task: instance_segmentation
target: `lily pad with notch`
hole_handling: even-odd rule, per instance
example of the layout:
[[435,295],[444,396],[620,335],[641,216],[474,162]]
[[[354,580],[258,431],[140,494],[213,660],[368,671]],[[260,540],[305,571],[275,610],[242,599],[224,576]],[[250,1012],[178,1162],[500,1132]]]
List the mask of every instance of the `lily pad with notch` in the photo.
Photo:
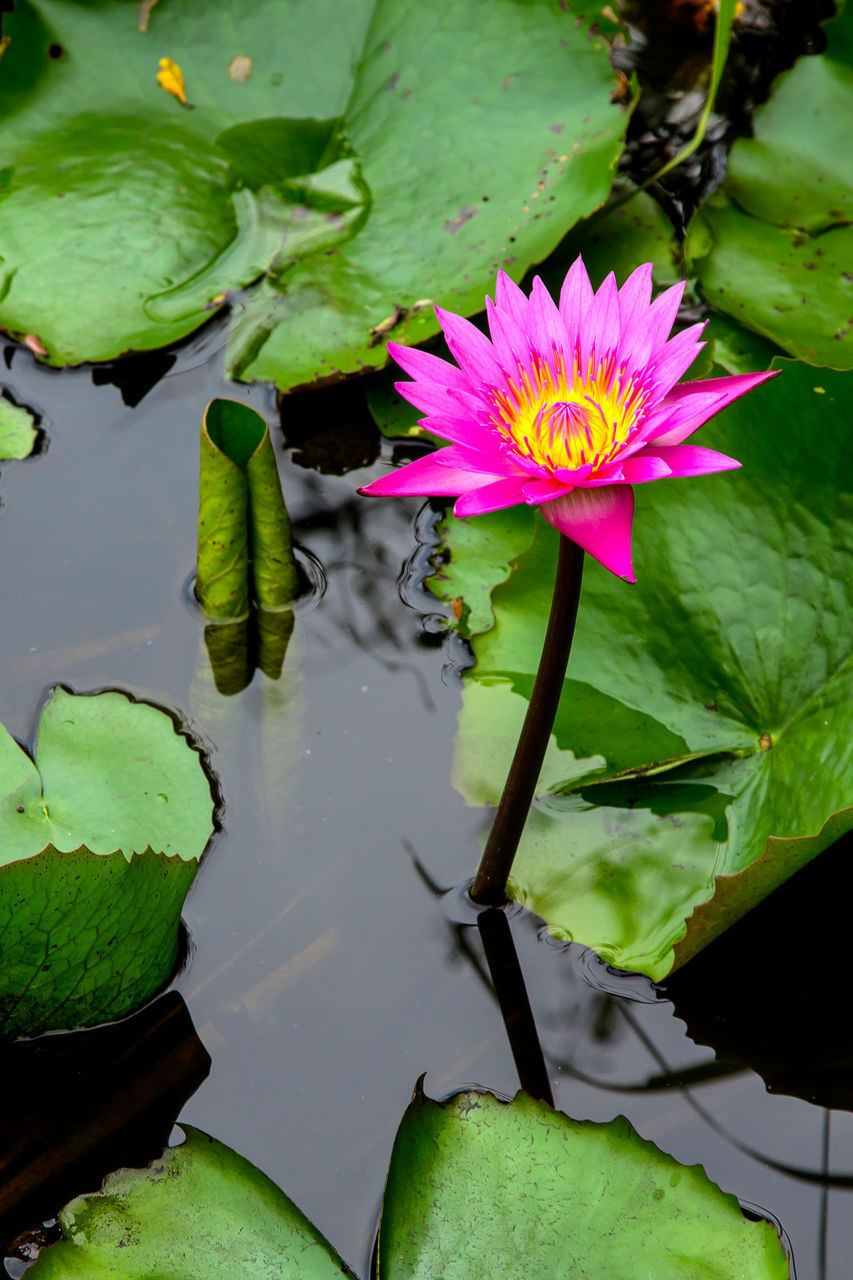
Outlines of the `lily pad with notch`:
[[10,1037],[93,1024],[122,1017],[152,997],[168,979],[177,960],[180,911],[214,826],[211,786],[199,754],[164,711],[114,690],[81,696],[57,686],[42,711],[34,759],[0,726],[0,1035]]
[[[693,1280],[699,1271],[710,1280],[727,1280],[734,1274],[753,1280],[787,1280],[790,1268],[776,1230],[769,1221],[747,1221],[734,1197],[723,1193],[698,1166],[685,1167],[639,1136],[624,1117],[604,1124],[576,1121],[521,1093],[507,1105],[488,1093],[466,1091],[439,1103],[426,1097],[419,1083],[396,1136],[383,1200],[375,1275],[380,1280],[516,1280],[517,1275],[605,1275],[611,1280],[635,1280],[639,1269],[663,1280]],[[255,1167],[224,1145],[186,1125],[186,1141],[144,1170],[121,1170],[107,1178],[101,1192],[76,1199],[59,1214],[65,1240],[42,1252],[31,1272],[35,1280],[111,1275],[118,1280],[140,1280],[167,1273],[172,1280],[202,1280],[236,1272],[253,1280],[325,1280],[351,1272],[297,1207]]]
[[[566,6],[518,5],[509,0],[443,0],[427,9],[397,0],[359,0],[288,7],[240,0],[214,8],[197,0],[151,8],[145,32],[129,21],[126,0],[84,5],[68,0],[18,0],[3,24],[7,35],[0,100],[0,136],[7,168],[0,198],[0,324],[16,337],[35,336],[52,365],[111,359],[123,352],[161,347],[194,331],[244,285],[259,282],[235,307],[227,361],[234,376],[273,381],[283,390],[384,364],[384,337],[413,342],[437,331],[433,301],[470,313],[482,307],[484,285],[502,264],[517,276],[552,249],[569,226],[605,200],[622,146],[628,114],[610,101],[613,77],[604,33],[614,26],[597,14],[598,28]],[[186,104],[157,85],[158,60],[165,55],[180,69],[186,86]],[[236,30],[247,74],[230,75]]]

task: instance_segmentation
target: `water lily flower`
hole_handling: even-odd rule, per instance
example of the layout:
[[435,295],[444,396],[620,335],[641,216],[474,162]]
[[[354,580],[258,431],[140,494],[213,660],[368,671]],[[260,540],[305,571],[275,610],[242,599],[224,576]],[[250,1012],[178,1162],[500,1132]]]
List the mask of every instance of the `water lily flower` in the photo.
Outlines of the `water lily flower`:
[[372,495],[456,496],[454,513],[464,518],[522,503],[539,506],[550,523],[620,577],[635,581],[630,553],[635,484],[669,477],[694,476],[735,468],[741,463],[718,452],[683,442],[719,410],[775,374],[765,372],[678,383],[703,346],[701,322],[669,337],[685,286],[677,283],[651,302],[652,265],[638,266],[619,290],[612,272],[595,293],[579,256],[565,278],[557,305],[538,277],[529,297],[502,271],[498,274],[494,301],[485,299],[491,341],[465,318],[437,307],[436,313],[455,365],[423,351],[389,343],[389,354],[416,381],[396,383],[397,391],[427,415],[420,424],[450,444],[367,485],[359,492]]

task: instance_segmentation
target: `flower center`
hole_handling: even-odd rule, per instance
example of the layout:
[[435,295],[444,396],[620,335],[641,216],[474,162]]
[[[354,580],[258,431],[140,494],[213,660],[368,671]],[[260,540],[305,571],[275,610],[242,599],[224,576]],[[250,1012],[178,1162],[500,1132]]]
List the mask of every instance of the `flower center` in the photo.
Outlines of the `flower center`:
[[554,353],[553,366],[534,356],[532,371],[519,368],[516,379],[507,378],[506,389],[491,391],[494,404],[493,424],[516,453],[553,473],[591,466],[593,470],[611,461],[642,421],[646,395],[622,367],[616,369],[613,354],[596,363],[594,353],[589,360],[586,377],[581,376],[577,352],[569,375],[561,353]]

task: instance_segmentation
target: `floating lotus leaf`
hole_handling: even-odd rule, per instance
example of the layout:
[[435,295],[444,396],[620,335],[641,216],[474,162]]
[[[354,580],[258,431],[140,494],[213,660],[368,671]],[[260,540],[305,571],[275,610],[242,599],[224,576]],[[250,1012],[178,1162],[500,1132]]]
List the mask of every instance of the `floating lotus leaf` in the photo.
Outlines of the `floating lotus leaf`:
[[788,1280],[788,1263],[774,1228],[767,1222],[747,1223],[736,1200],[714,1185],[699,1166],[686,1168],[639,1136],[624,1117],[605,1124],[579,1122],[521,1093],[508,1105],[485,1093],[460,1093],[441,1104],[426,1097],[419,1087],[401,1123],[392,1153],[379,1236],[378,1280],[515,1280],[519,1275],[597,1277],[626,1280],[649,1274],[657,1280],[732,1280]]
[[199,757],[164,712],[115,692],[78,696],[58,687],[42,711],[34,761],[0,725],[0,1033],[9,1037],[119,1018],[152,996],[169,976],[176,961],[181,907],[212,829],[212,794]]
[[37,434],[32,413],[24,407],[16,405],[8,397],[0,395],[0,459],[23,459],[31,453],[37,438]]
[[711,199],[691,224],[687,248],[704,295],[713,306],[808,362],[840,369],[853,369],[853,228],[853,158],[848,142],[847,122],[853,109],[853,10],[849,5],[827,27],[829,44],[825,54],[802,57],[775,82],[770,100],[755,113],[754,136],[734,143],[722,196]]
[[628,113],[609,102],[613,81],[606,39],[567,6],[520,5],[511,0],[443,0],[427,7],[389,0],[285,6],[269,0],[212,6],[199,0],[145,7],[141,28],[126,1],[20,0],[3,20],[7,43],[0,87],[0,135],[5,165],[0,186],[0,324],[57,364],[110,359],[126,350],[162,346],[197,329],[240,287],[264,277],[235,307],[228,360],[236,376],[273,380],[283,389],[385,363],[384,336],[414,340],[436,330],[432,301],[470,312],[481,308],[485,284],[502,263],[517,275],[550,252],[570,225],[605,200],[621,148]]
[[[383,1203],[376,1275],[381,1280],[516,1280],[519,1275],[607,1276],[609,1280],[636,1280],[639,1268],[661,1280],[732,1280],[788,1280],[789,1266],[775,1229],[767,1221],[747,1222],[735,1198],[720,1191],[698,1166],[686,1168],[639,1137],[623,1117],[606,1124],[578,1122],[520,1093],[509,1105],[486,1093],[464,1092],[441,1104],[426,1098],[419,1085],[396,1136]],[[351,1274],[319,1232],[271,1181],[234,1151],[194,1128],[185,1125],[186,1141],[143,1170],[122,1169],[106,1178],[102,1191],[73,1200],[58,1216],[65,1240],[41,1253],[32,1273],[34,1280],[92,1280],[109,1276],[119,1280],[208,1280],[235,1273],[253,1280],[322,1280]]]

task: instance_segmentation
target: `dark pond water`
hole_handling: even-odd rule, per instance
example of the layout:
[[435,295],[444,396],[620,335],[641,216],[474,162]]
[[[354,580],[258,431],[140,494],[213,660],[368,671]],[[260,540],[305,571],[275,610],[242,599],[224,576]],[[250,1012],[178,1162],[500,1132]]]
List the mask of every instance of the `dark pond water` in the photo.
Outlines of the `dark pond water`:
[[[31,741],[41,699],[56,681],[82,691],[113,685],[178,710],[209,751],[224,797],[223,826],[186,905],[191,954],[175,985],[213,1062],[180,1116],[234,1147],[282,1186],[362,1276],[368,1268],[386,1165],[397,1124],[422,1071],[433,1096],[475,1083],[509,1096],[519,1083],[476,931],[456,891],[475,871],[483,812],[465,808],[449,779],[464,652],[458,642],[443,639],[439,607],[419,585],[435,520],[415,502],[363,500],[354,492],[385,464],[334,477],[296,464],[280,430],[274,436],[298,542],[321,565],[327,587],[302,604],[280,681],[259,674],[242,694],[226,699],[214,689],[202,639],[203,621],[187,596],[195,557],[199,418],[206,399],[221,393],[245,400],[277,422],[270,389],[226,385],[219,379],[221,333],[215,326],[179,352],[168,373],[132,408],[102,373],[40,369],[25,350],[7,348],[3,379],[16,398],[42,413],[48,448],[38,458],[2,465],[0,524],[1,721],[20,739]],[[826,918],[821,905],[841,898],[830,855],[673,982],[670,999],[642,979],[613,974],[580,949],[545,943],[535,920],[516,913],[512,925],[558,1106],[576,1118],[629,1117],[640,1133],[685,1163],[699,1162],[722,1186],[783,1225],[802,1280],[851,1274],[850,1214],[853,1171],[852,1046],[845,995],[826,945],[842,948],[849,929]],[[350,401],[317,393],[309,408],[319,431],[334,431],[359,417],[362,391],[355,386]],[[41,1102],[5,1096],[2,1124],[27,1128],[41,1107],[62,1108],[66,1082],[58,1072]],[[160,366],[143,360],[125,370],[125,396],[133,401]],[[782,1088],[797,1088],[805,1097],[772,1095],[750,1061]],[[802,923],[819,917],[823,928],[805,938]],[[117,1143],[112,1164],[131,1158]],[[720,1061],[707,1041],[722,1042]]]

